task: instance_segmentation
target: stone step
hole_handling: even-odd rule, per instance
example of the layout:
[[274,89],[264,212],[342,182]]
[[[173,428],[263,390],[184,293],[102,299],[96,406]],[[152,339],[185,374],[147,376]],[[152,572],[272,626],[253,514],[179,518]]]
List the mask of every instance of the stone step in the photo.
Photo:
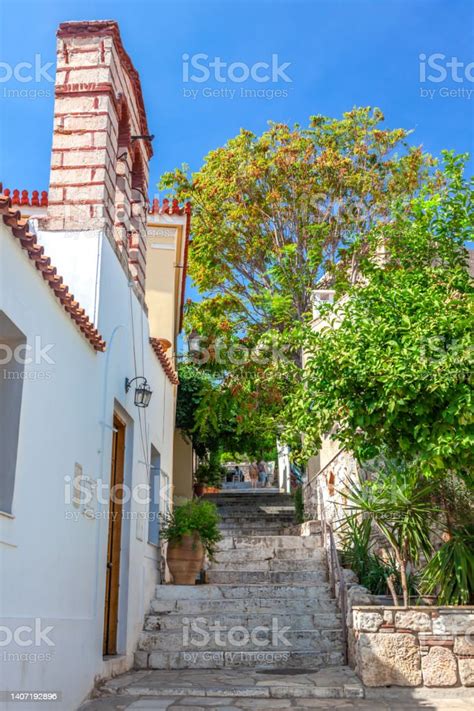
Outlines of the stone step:
[[313,560],[326,562],[326,555],[324,550],[318,546],[313,549],[307,548],[290,549],[290,550],[279,548],[281,549],[268,548],[260,549],[258,548],[244,549],[219,550],[215,553],[213,561],[217,563],[225,563],[232,562],[239,563],[243,562],[260,561],[304,561]]
[[[239,536],[243,533],[241,530],[235,529],[226,529],[220,531],[223,538],[233,538]],[[285,529],[277,530],[279,529],[271,529],[267,532],[269,536],[276,537],[280,536],[287,535],[287,530]],[[263,537],[264,533],[263,534],[264,529],[247,529],[246,534],[248,531],[250,537]]]
[[[323,561],[325,564],[327,561],[326,551],[318,544],[313,547],[309,548],[284,549],[284,548],[275,550],[275,558],[281,561],[290,560],[298,561],[316,559]],[[254,549],[248,549],[247,551],[250,556]]]
[[196,620],[199,625],[203,619],[203,624],[208,626],[219,622],[228,627],[244,626],[248,630],[260,625],[271,626],[275,619],[281,626],[288,625],[295,630],[301,630],[314,628],[319,629],[339,629],[341,624],[341,614],[336,612],[327,612],[313,613],[311,608],[302,613],[283,610],[279,612],[253,612],[241,614],[232,611],[224,612],[217,607],[214,612],[204,612],[197,610],[194,616],[182,613],[156,614],[148,614],[145,618],[144,631],[156,632],[160,630],[171,631],[182,630],[184,625]]
[[286,522],[272,521],[265,522],[265,521],[246,522],[228,520],[224,522],[219,522],[219,530],[227,535],[258,535],[262,536],[266,535],[281,535],[281,531],[289,526]]
[[[143,705],[152,708],[154,698],[188,697],[181,708],[210,707],[217,709],[221,706],[235,708],[235,703],[231,699],[249,699],[244,708],[259,707],[264,703],[266,709],[284,707],[289,708],[288,704],[283,703],[278,699],[323,699],[364,698],[364,687],[350,667],[336,667],[332,666],[315,672],[310,671],[300,674],[285,674],[284,669],[279,673],[266,674],[265,670],[259,671],[255,670],[223,669],[217,671],[193,670],[166,671],[152,670],[133,671],[108,680],[100,687],[100,692],[106,695],[104,699],[104,710],[109,709],[110,695],[116,695],[117,702],[127,696],[136,697],[145,697],[150,700]],[[254,704],[251,703],[251,699],[261,699]],[[309,703],[304,703],[304,708],[308,707]],[[204,698],[203,705],[198,702]],[[191,703],[189,696],[195,699]],[[159,703],[155,708],[161,708]]]
[[252,495],[231,497],[229,494],[220,499],[214,500],[212,503],[219,508],[246,509],[265,507],[270,507],[276,509],[288,509],[295,510],[294,500],[290,499],[282,499],[273,495]]
[[294,506],[290,505],[277,506],[272,504],[259,504],[257,505],[250,504],[243,506],[230,506],[226,505],[218,506],[218,511],[221,516],[230,515],[251,515],[255,514],[268,515],[286,514],[294,516],[295,512]]
[[254,614],[258,615],[263,613],[274,614],[290,614],[294,612],[301,614],[331,614],[337,612],[336,600],[329,597],[327,590],[323,590],[322,594],[318,596],[305,598],[301,597],[264,597],[248,598],[195,600],[191,599],[171,600],[154,599],[151,604],[152,612],[161,614],[176,613],[191,615],[209,615],[216,614],[225,615]]
[[156,598],[163,600],[178,600],[189,599],[197,601],[218,600],[229,600],[259,598],[288,598],[292,599],[301,598],[316,598],[331,594],[329,584],[323,581],[309,583],[295,583],[289,585],[285,583],[249,584],[238,585],[234,584],[188,585],[157,585],[155,589]]
[[247,496],[249,497],[239,496],[235,498],[228,497],[218,500],[211,500],[219,510],[224,508],[238,510],[245,509],[250,510],[268,507],[291,509],[294,511],[294,504],[292,500],[277,500],[275,496],[261,496],[259,497],[252,495]]
[[259,518],[254,521],[234,519],[236,520],[227,519],[227,521],[219,521],[219,528],[223,531],[233,530],[238,535],[239,531],[244,535],[253,535],[247,532],[250,531],[257,531],[256,535],[264,536],[266,531],[271,535],[272,531],[279,532],[281,529],[292,525],[292,523],[288,521],[261,521]]
[[283,523],[286,525],[294,525],[295,521],[294,515],[282,514],[271,514],[263,515],[259,513],[255,515],[232,515],[228,514],[225,516],[221,516],[221,523],[240,523],[242,527],[251,525],[266,524],[276,524]]
[[266,560],[242,560],[214,561],[208,565],[208,572],[224,571],[255,572],[283,572],[316,571],[322,575],[326,574],[326,561],[321,557],[312,556],[312,558],[296,560],[292,559],[281,560],[277,558]]
[[211,569],[206,572],[207,582],[211,584],[231,584],[239,585],[264,583],[267,582],[271,584],[284,584],[288,585],[296,583],[313,582],[324,582],[326,578],[325,575],[325,570],[307,571],[292,570],[290,571],[242,571],[234,569],[224,570],[215,570]]
[[225,537],[233,537],[245,535],[252,537],[262,537],[266,534],[270,536],[274,536],[287,535],[287,529],[284,527],[278,527],[274,526],[268,527],[247,528],[243,529],[237,526],[227,526],[219,528],[221,535]]
[[239,525],[243,528],[250,526],[257,527],[260,525],[293,525],[295,521],[294,515],[281,514],[269,514],[263,516],[259,514],[253,516],[232,516],[228,515],[220,518],[220,524],[228,524]]
[[203,496],[204,499],[215,501],[218,500],[235,500],[239,501],[248,500],[259,500],[265,498],[269,498],[279,502],[293,502],[293,497],[289,494],[280,492],[276,489],[264,488],[256,488],[258,489],[250,490],[235,491],[229,490],[212,493],[208,493]]
[[231,537],[246,535],[250,537],[264,537],[266,533],[271,536],[280,535],[288,535],[285,526],[277,526],[271,525],[269,526],[247,527],[243,529],[241,526],[233,525],[224,525],[219,527],[221,534],[227,536],[233,536]]
[[[286,536],[288,533],[287,529],[283,528],[280,531],[276,529],[269,531],[269,535],[274,536]],[[241,530],[233,529],[225,530],[220,532],[224,536],[233,536],[241,534],[242,532]],[[262,536],[262,528],[254,529],[250,528],[245,531],[250,536]]]
[[249,504],[236,504],[230,507],[227,503],[217,507],[217,509],[222,516],[228,513],[233,514],[245,514],[248,512],[257,512],[264,514],[270,514],[285,513],[295,515],[295,507],[291,504],[278,504],[261,502],[263,503]]
[[138,641],[138,650],[150,652],[159,651],[163,652],[224,651],[293,651],[328,652],[342,648],[343,638],[342,629],[302,629],[293,629],[288,625],[280,625],[276,622],[269,626],[257,625],[253,628],[221,626],[217,632],[202,622],[194,627],[190,623],[179,630],[142,631]]
[[279,550],[283,549],[290,550],[314,549],[314,547],[320,545],[320,536],[310,536],[304,537],[293,535],[258,535],[254,536],[250,535],[227,535],[216,546],[217,551],[229,550],[258,549],[270,549]]
[[263,669],[306,669],[314,671],[331,666],[340,666],[344,664],[344,657],[342,651],[310,653],[296,651],[284,652],[268,650],[255,652],[227,652],[219,651],[209,652],[205,651],[183,652],[154,652],[138,651],[135,655],[135,668],[140,669],[220,669],[225,668],[236,669],[240,668]]
[[249,499],[243,500],[239,497],[240,500],[236,500],[216,501],[212,502],[216,506],[218,511],[224,510],[229,511],[260,511],[265,510],[272,511],[278,511],[283,510],[295,513],[295,508],[292,501],[276,501],[274,497],[266,498],[262,496],[252,501]]

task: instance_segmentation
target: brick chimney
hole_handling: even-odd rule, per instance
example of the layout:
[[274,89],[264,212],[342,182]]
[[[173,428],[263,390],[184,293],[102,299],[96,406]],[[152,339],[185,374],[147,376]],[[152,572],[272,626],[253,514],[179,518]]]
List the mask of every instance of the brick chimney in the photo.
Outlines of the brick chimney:
[[54,128],[50,180],[48,215],[45,226],[47,230],[76,231],[103,229],[115,247],[118,255],[128,266],[140,289],[144,292],[146,257],[146,226],[149,162],[152,155],[151,141],[145,137],[149,134],[139,76],[122,44],[117,23],[113,21],[63,22],[57,32],[57,71],[55,93]]

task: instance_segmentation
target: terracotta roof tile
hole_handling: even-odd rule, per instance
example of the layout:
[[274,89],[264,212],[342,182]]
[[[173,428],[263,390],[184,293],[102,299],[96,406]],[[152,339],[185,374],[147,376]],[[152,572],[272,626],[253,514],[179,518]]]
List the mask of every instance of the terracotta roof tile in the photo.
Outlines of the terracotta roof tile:
[[96,351],[105,351],[106,343],[78,303],[70,292],[68,287],[63,282],[62,277],[58,275],[55,267],[51,265],[51,259],[44,255],[44,247],[38,244],[36,235],[28,231],[28,220],[22,218],[19,210],[11,209],[12,200],[7,194],[0,194],[0,214],[3,218],[3,222],[9,227],[14,237],[18,239],[22,247],[27,253],[29,258],[34,264],[71,318],[77,325],[80,330]]
[[28,206],[35,207],[48,207],[48,191],[41,191],[41,198],[39,191],[33,190],[30,198],[29,191],[15,189],[11,192],[7,187],[3,192],[4,195],[11,198],[12,205]]
[[176,371],[175,371],[171,361],[167,355],[162,345],[158,338],[150,338],[150,343],[157,357],[160,362],[165,373],[170,381],[174,385],[179,385],[179,380]]
[[188,201],[184,206],[180,206],[178,200],[176,199],[171,200],[165,199],[160,203],[159,199],[154,198],[152,202],[151,207],[149,210],[149,214],[168,214],[191,215],[191,206]]

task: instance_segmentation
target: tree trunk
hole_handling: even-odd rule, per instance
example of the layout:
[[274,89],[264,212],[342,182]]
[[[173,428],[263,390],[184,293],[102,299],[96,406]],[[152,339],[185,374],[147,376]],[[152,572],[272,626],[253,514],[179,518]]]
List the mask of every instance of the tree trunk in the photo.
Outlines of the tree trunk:
[[386,579],[387,585],[392,596],[393,600],[395,606],[398,606],[398,597],[396,592],[395,583],[395,577],[393,573],[386,577]]
[[409,593],[408,588],[406,566],[407,568],[407,561],[400,557],[399,563],[400,567],[400,574],[401,582],[403,597],[403,601],[404,607],[408,607],[409,603]]

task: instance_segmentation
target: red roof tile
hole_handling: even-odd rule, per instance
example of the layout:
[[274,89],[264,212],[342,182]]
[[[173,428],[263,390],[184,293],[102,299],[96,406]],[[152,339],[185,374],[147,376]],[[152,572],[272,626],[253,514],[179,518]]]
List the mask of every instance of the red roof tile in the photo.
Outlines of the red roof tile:
[[48,191],[41,191],[41,198],[39,191],[32,191],[30,199],[29,193],[26,189],[20,192],[17,188],[12,191],[6,187],[3,192],[4,195],[11,198],[12,205],[28,206],[35,207],[35,206],[42,207],[48,207]]
[[167,355],[162,345],[158,338],[150,338],[150,343],[156,355],[162,366],[165,373],[172,384],[177,385],[179,384],[179,380],[176,371],[175,371],[171,361]]
[[188,201],[184,206],[180,206],[178,200],[176,199],[171,200],[165,199],[160,203],[159,199],[154,198],[150,209],[149,210],[149,214],[168,214],[191,215],[191,206]]
[[96,351],[105,351],[106,343],[78,303],[70,292],[68,286],[64,284],[62,277],[57,274],[56,268],[52,266],[50,258],[44,255],[44,247],[38,244],[36,235],[28,231],[28,220],[22,219],[20,211],[11,209],[12,201],[8,195],[0,194],[0,214],[3,218],[3,222],[10,228],[13,236],[18,239],[21,245],[35,265],[66,311],[77,325],[80,330]]
[[[156,197],[152,202],[151,207],[148,211],[150,215],[175,215],[186,216],[186,221],[185,242],[182,275],[181,293],[180,316],[179,330],[182,330],[183,323],[188,257],[191,220],[191,205],[188,201],[184,206],[180,206],[177,199],[170,200],[164,199],[161,203]],[[48,191],[41,191],[41,198],[39,191],[32,191],[30,199],[27,189],[20,191],[16,189],[11,193],[10,189],[6,188],[2,191],[0,187],[0,191],[6,196],[10,196],[12,205],[48,207]]]

